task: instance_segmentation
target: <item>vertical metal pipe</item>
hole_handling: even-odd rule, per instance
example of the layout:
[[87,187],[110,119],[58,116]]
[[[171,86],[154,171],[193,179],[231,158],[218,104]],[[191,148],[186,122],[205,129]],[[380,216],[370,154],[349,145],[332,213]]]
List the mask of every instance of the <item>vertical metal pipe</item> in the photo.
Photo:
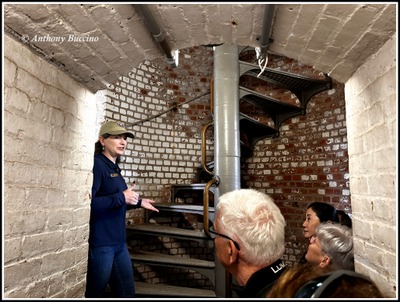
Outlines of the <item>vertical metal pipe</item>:
[[[214,173],[218,176],[220,181],[218,186],[215,191],[214,198],[215,206],[218,202],[218,197],[227,192],[240,188],[240,145],[239,112],[239,53],[237,45],[223,45],[215,47],[214,52],[214,138],[215,142],[214,151]],[[226,285],[221,284],[222,282],[226,283],[226,271],[218,261],[216,263],[216,293],[217,297],[227,297],[227,292]]]
[[275,5],[273,4],[266,4],[264,8],[263,25],[262,29],[262,33],[260,41],[260,57],[265,58],[270,41],[269,42],[273,20],[273,19],[275,11]]
[[214,53],[214,122],[215,144],[214,149],[215,173],[221,179],[217,190],[221,195],[232,190],[240,188],[240,139],[239,116],[239,59],[238,46],[234,45],[223,45],[215,47]]

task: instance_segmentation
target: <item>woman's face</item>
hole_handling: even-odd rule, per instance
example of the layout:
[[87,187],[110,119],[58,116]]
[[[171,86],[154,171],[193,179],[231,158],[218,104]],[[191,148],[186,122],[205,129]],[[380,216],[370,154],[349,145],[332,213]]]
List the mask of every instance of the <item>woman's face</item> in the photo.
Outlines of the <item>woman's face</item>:
[[111,135],[105,139],[101,137],[100,141],[104,148],[104,154],[108,157],[110,157],[114,159],[118,157],[119,156],[123,155],[127,145],[127,140],[126,142],[127,137],[124,133],[120,135]]
[[329,257],[326,254],[322,249],[321,246],[319,239],[314,235],[310,237],[310,244],[309,244],[307,252],[305,256],[306,260],[311,264],[316,265],[323,267],[330,263],[327,261]]
[[306,217],[304,222],[303,223],[303,234],[305,238],[309,238],[316,233],[316,227],[321,223],[315,212],[314,212],[312,208],[308,208],[306,212]]

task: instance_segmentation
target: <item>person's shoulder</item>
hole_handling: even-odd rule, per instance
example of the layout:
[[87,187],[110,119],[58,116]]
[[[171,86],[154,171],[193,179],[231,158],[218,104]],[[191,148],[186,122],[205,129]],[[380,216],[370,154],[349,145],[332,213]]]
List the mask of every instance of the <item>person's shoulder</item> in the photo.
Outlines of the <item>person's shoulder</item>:
[[101,153],[94,155],[94,162],[93,166],[96,167],[100,168],[101,167],[106,167],[107,165],[107,160],[106,162],[107,158]]
[[101,159],[101,153],[99,154],[95,154],[94,157],[94,162],[96,163],[100,161]]
[[99,154],[95,154],[94,157],[94,161],[103,161],[107,160],[107,157],[102,153],[97,153]]

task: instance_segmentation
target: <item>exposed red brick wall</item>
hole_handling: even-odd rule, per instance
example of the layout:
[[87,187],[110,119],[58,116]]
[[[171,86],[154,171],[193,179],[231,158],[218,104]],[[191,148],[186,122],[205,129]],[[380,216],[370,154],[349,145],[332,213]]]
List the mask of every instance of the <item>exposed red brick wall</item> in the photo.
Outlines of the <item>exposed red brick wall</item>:
[[[305,210],[308,204],[314,201],[320,201],[329,203],[342,210],[351,213],[347,143],[344,85],[334,81],[331,90],[322,92],[312,97],[306,108],[306,115],[288,119],[281,124],[279,137],[264,139],[256,143],[253,156],[245,161],[242,165],[242,177],[246,186],[255,188],[270,194],[276,201],[287,221],[286,236],[286,243],[287,247],[285,256],[288,266],[296,263],[306,249],[307,244],[302,234],[302,226],[305,216]],[[303,75],[314,78],[323,79],[324,75],[307,66],[288,58],[270,55],[267,67]],[[266,86],[258,80],[248,77],[242,77],[241,85],[263,93],[264,89],[269,89],[268,95],[281,100],[285,99],[292,104],[300,105],[296,98],[287,91],[273,85]]]
[[[171,184],[190,184],[198,181],[198,173],[201,162],[201,128],[212,120],[209,91],[213,70],[213,55],[211,50],[204,47],[197,48],[181,50],[179,67],[174,69],[168,66],[163,59],[143,63],[127,77],[122,78],[110,94],[107,117],[124,120],[129,123],[145,122],[132,126],[136,136],[133,144],[128,145],[129,151],[122,166],[128,182],[137,180],[142,194],[159,202],[170,201]],[[285,258],[288,265],[296,263],[306,249],[306,242],[302,235],[302,225],[306,206],[313,201],[325,201],[351,213],[349,186],[344,93],[342,84],[333,81],[333,88],[316,95],[309,101],[305,115],[288,119],[281,124],[279,137],[260,140],[255,146],[253,157],[242,160],[242,187],[251,187],[269,194],[275,199],[287,221]],[[167,238],[149,238],[139,237],[130,242],[135,246],[149,250],[203,259],[213,259],[213,251],[193,243],[189,244]],[[184,271],[177,275],[175,270],[158,269],[135,264],[135,279],[158,283],[182,284],[182,273],[189,284],[192,277],[198,281],[198,286],[206,288],[211,286],[208,280],[196,273]],[[291,92],[271,84],[266,85],[254,77],[242,76],[240,84],[294,105],[300,105],[295,95]],[[325,76],[311,67],[284,57],[270,55],[268,67],[320,79]],[[187,216],[174,216],[158,217],[158,223],[201,226],[200,219]],[[261,122],[273,125],[271,119],[259,108],[241,102],[241,110]],[[127,217],[128,223],[144,223],[144,210],[132,210]],[[207,163],[212,160],[213,140],[212,131],[208,131]],[[159,117],[150,118],[161,111],[167,112]],[[247,59],[255,54],[251,54],[241,59]],[[203,94],[200,98],[190,101]]]

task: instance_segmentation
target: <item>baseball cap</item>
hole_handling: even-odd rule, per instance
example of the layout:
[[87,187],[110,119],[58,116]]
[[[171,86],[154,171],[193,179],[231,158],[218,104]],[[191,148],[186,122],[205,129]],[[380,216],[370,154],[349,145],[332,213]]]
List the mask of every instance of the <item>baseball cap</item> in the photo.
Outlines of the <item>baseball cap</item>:
[[134,138],[134,137],[133,133],[121,126],[116,122],[110,121],[106,122],[101,126],[101,127],[99,131],[99,136],[106,134],[114,135],[125,134],[127,137]]

